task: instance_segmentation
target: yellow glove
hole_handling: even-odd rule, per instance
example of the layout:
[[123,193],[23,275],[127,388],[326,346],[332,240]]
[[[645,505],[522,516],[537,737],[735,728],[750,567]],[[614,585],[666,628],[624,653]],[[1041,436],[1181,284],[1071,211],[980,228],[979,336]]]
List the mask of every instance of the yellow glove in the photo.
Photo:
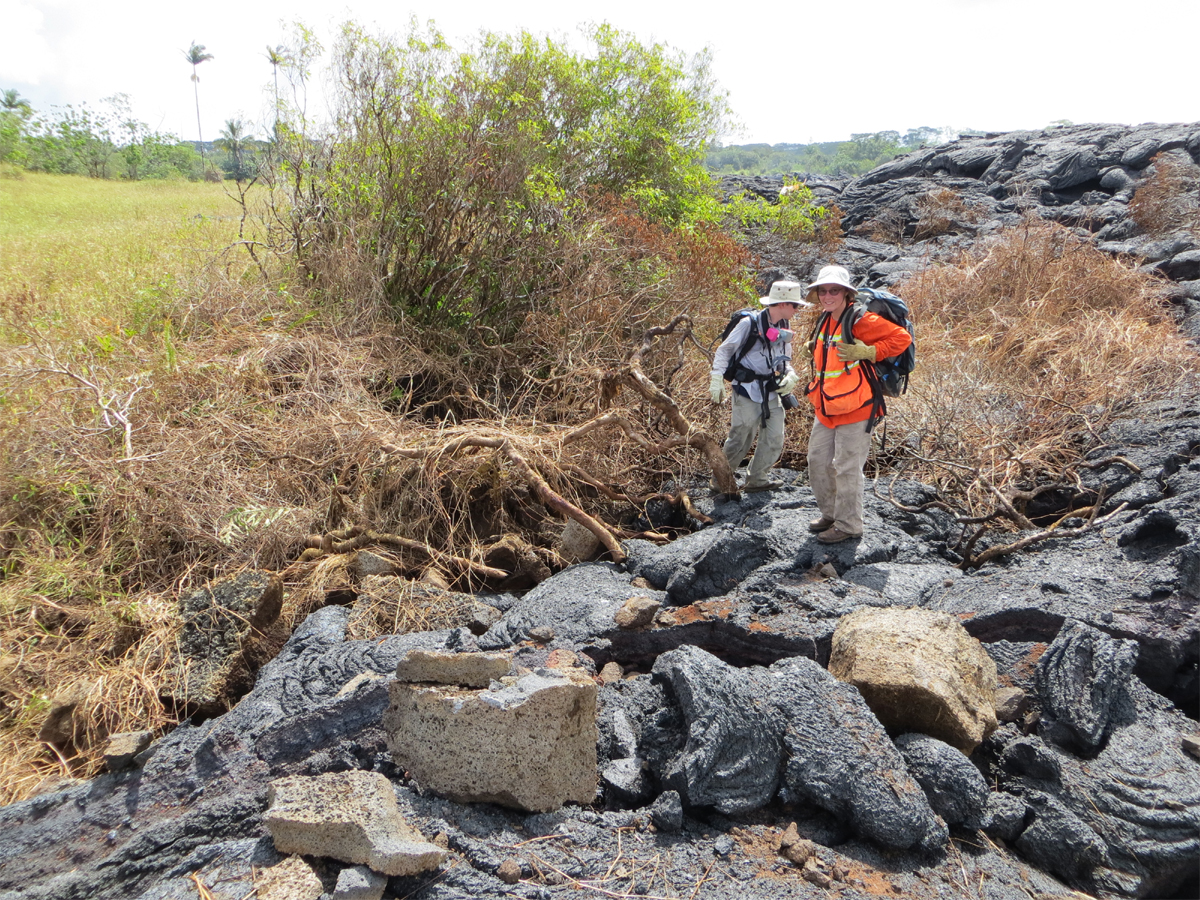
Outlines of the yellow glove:
[[791,393],[800,381],[800,376],[793,370],[789,370],[782,378],[778,380],[778,393],[782,395]]
[[710,379],[710,396],[713,403],[719,404],[723,402],[725,395],[723,376],[721,372],[713,372]]
[[862,360],[876,361],[876,346],[863,343],[848,344],[844,342],[838,342],[836,346],[838,356],[841,361]]

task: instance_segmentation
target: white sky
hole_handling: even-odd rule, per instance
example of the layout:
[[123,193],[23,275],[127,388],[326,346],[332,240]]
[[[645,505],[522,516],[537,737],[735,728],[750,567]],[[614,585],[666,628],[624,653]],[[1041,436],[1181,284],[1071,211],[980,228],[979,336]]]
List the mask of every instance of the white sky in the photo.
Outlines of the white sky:
[[194,39],[216,57],[199,67],[203,135],[211,141],[228,118],[242,117],[264,136],[271,72],[264,50],[285,40],[287,23],[302,20],[330,46],[336,25],[348,18],[383,32],[401,33],[410,18],[432,19],[456,47],[482,29],[574,35],[583,22],[602,21],[690,53],[710,46],[716,75],[745,131],[725,137],[727,143],[847,140],[851,133],[931,126],[1001,131],[1043,127],[1055,121],[1127,123],[1200,121],[1200,80],[1196,63],[1200,16],[1199,0],[1150,0],[1134,6],[1103,0],[871,0],[771,3],[656,3],[651,0],[611,0],[593,4],[527,0],[352,0],[344,5],[307,0],[200,0],[194,3],[141,0],[0,0],[0,89],[15,88],[39,110],[126,92],[138,118],[157,130],[194,140],[197,131],[191,71],[182,54]]

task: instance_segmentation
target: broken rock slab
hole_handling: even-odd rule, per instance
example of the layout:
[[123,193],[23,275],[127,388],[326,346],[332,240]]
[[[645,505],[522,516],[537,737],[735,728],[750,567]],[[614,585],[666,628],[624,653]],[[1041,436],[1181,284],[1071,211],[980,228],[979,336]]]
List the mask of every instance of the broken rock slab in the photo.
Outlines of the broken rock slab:
[[332,858],[345,862],[366,865],[378,872],[393,876],[413,875],[436,868],[445,859],[446,851],[428,841],[402,817],[390,781],[380,773],[351,770],[310,777],[292,776],[272,781],[268,792],[269,808],[265,816],[265,822],[279,852]]
[[890,733],[917,732],[935,737],[969,755],[997,726],[995,709],[996,665],[978,640],[970,636],[955,617],[948,614],[919,609],[862,607],[842,618],[833,634],[829,670],[835,677],[858,688],[872,711]]
[[477,688],[487,687],[491,682],[510,674],[513,666],[512,654],[495,652],[456,652],[415,649],[405,654],[397,663],[396,680],[407,683],[429,683]]
[[324,891],[321,881],[309,864],[299,856],[291,856],[276,865],[255,870],[255,896],[260,900],[318,900]]
[[408,771],[422,787],[459,802],[490,802],[532,812],[551,812],[566,803],[591,804],[597,792],[597,686],[581,669],[543,669],[503,680],[497,690],[394,682],[389,687],[390,705],[382,720],[394,763]]

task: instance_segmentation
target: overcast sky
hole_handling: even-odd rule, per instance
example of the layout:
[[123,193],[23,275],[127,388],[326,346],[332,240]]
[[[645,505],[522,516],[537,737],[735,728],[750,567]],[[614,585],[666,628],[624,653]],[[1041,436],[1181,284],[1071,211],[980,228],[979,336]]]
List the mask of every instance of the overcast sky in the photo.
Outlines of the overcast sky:
[[313,0],[201,0],[191,3],[138,0],[0,0],[0,89],[15,88],[41,112],[60,104],[98,101],[119,91],[130,96],[136,116],[155,129],[193,140],[197,133],[191,71],[182,54],[194,39],[215,56],[199,68],[203,137],[214,139],[227,118],[242,117],[264,136],[271,71],[264,50],[285,40],[287,23],[301,19],[329,45],[337,24],[347,19],[393,34],[404,30],[410,16],[430,20],[458,47],[482,29],[573,35],[581,23],[599,20],[690,53],[711,47],[715,72],[745,130],[725,137],[725,143],[839,141],[854,133],[927,127],[1001,131],[1043,127],[1055,121],[1127,123],[1200,121],[1200,78],[1197,67],[1200,0],[1149,0],[1135,5],[1098,0],[870,0],[775,3],[658,3],[636,0],[576,3],[535,0],[354,0],[344,5]]

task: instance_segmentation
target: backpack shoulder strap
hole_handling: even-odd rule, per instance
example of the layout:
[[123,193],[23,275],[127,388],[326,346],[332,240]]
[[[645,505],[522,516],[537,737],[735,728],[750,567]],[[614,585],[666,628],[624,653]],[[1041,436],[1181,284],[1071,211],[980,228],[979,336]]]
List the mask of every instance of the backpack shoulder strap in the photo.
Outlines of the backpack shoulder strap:
[[750,327],[747,335],[738,349],[731,362],[733,364],[739,364],[753,346],[755,341],[759,338],[761,331],[759,320],[760,316],[754,309],[748,309],[744,311],[746,318],[750,319]]

